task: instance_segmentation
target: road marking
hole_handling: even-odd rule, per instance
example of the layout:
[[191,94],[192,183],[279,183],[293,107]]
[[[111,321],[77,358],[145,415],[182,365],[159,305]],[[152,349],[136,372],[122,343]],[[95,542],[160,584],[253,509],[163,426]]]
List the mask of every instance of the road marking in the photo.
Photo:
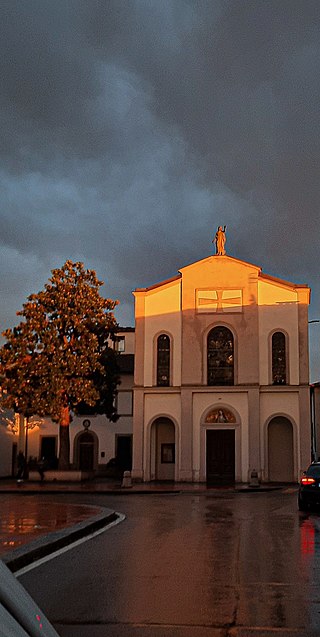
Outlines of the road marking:
[[19,577],[45,563],[80,545],[85,542],[99,535],[113,527],[124,521],[126,516],[124,514],[116,512],[117,519],[109,523],[105,526],[79,539],[72,542],[68,545],[61,548],[49,554],[14,572],[15,577]]

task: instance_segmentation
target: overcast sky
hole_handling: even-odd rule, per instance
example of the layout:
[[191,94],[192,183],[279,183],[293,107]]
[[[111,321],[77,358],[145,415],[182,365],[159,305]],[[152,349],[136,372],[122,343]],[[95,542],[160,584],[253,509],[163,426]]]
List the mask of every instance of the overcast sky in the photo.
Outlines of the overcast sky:
[[[54,268],[62,266],[66,259],[81,260],[104,281],[103,295],[121,300],[116,315],[121,325],[133,325],[133,288],[147,286],[176,274],[179,268],[213,253],[212,239],[219,224],[227,224],[227,253],[262,267],[263,272],[312,287],[311,319],[320,319],[319,240],[320,176],[319,172],[320,38],[320,0],[0,0],[1,223],[0,331],[19,322],[15,314],[30,293],[41,290]],[[312,369],[311,380],[320,380],[320,323],[310,325]]]

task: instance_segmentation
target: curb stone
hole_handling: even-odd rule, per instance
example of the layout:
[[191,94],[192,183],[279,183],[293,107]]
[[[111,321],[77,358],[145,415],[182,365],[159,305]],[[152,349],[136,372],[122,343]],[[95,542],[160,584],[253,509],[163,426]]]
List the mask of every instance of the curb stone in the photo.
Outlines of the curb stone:
[[83,521],[73,526],[57,531],[50,532],[44,536],[40,537],[21,547],[14,549],[2,557],[2,560],[13,573],[39,559],[46,556],[59,549],[64,547],[77,540],[103,527],[119,518],[119,514],[112,510],[101,507],[102,512],[86,521]]

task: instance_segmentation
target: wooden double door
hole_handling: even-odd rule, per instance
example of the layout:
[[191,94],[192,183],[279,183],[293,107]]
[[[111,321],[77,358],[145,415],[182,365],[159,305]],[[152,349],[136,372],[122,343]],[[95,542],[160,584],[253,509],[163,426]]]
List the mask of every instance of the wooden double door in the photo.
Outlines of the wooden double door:
[[211,485],[226,485],[234,483],[235,479],[235,431],[227,429],[207,430],[206,435],[206,473],[207,483]]

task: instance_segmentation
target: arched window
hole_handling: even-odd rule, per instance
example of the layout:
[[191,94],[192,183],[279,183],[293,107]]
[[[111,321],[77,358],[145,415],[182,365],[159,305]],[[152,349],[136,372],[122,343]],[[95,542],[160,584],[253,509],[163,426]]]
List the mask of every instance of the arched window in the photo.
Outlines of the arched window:
[[165,334],[161,334],[157,340],[157,386],[169,386],[170,382],[170,340],[169,336]]
[[272,384],[277,385],[281,385],[286,384],[287,380],[286,375],[286,341],[285,334],[281,332],[275,332],[272,336]]
[[230,330],[225,327],[222,326],[213,328],[209,333],[207,341],[207,385],[234,385],[234,347],[233,336]]

